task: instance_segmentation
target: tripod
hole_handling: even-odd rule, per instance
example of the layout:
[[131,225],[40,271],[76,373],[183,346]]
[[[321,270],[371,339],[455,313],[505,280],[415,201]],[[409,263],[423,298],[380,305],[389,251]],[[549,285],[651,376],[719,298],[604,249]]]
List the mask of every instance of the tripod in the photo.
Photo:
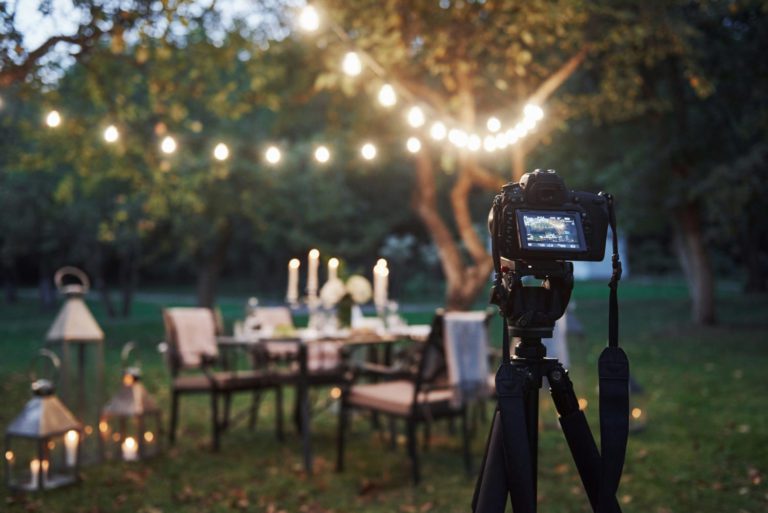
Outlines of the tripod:
[[[504,318],[503,359],[496,376],[496,391],[498,402],[472,502],[472,513],[503,513],[509,496],[515,513],[536,513],[539,388],[543,385],[543,377],[547,376],[553,401],[560,418],[560,423],[593,511],[597,513],[622,513],[615,497],[623,466],[628,427],[628,361],[622,350],[614,343],[604,350],[599,362],[600,382],[601,456],[585,416],[581,410],[567,371],[557,359],[547,357],[541,338],[551,338],[554,323],[565,311],[573,285],[572,264],[568,262],[554,262],[538,265],[502,259],[491,301],[498,305]],[[610,340],[617,339],[617,301],[612,287],[610,322]],[[523,287],[522,278],[529,275],[546,276],[542,287]],[[511,358],[509,337],[520,337]]]

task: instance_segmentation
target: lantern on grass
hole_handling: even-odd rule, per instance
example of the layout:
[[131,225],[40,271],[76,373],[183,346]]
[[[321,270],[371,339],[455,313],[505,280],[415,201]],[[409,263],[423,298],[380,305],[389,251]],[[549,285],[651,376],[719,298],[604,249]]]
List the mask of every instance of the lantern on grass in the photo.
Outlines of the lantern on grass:
[[128,357],[135,347],[134,343],[128,343],[123,348],[121,356],[124,367],[120,389],[107,403],[100,413],[99,430],[105,458],[126,461],[136,461],[154,456],[160,452],[161,412],[156,402],[150,395],[141,381],[141,373],[138,366],[127,366]]
[[[56,396],[53,381],[45,379],[34,379],[31,387],[33,397],[29,400],[20,414],[12,420],[6,430],[4,452],[7,486],[13,490],[38,491],[51,489],[75,483],[79,478],[81,443],[83,436],[83,426]],[[49,359],[56,374],[60,366],[60,361],[55,354],[47,350],[41,350],[39,355]]]
[[[74,267],[63,267],[56,272],[54,279],[57,288],[66,298],[63,305],[46,336],[46,340],[49,345],[59,345],[61,352],[61,397],[69,406],[74,408],[80,418],[87,421],[94,421],[98,415],[98,409],[104,399],[100,396],[104,383],[104,334],[90,311],[83,298],[88,291],[90,285],[87,275],[82,271]],[[71,357],[75,348],[77,365],[75,370]],[[73,394],[73,382],[76,378],[77,393]],[[94,382],[86,384],[90,375]],[[78,281],[73,284],[71,277]],[[68,276],[70,283],[65,283]]]

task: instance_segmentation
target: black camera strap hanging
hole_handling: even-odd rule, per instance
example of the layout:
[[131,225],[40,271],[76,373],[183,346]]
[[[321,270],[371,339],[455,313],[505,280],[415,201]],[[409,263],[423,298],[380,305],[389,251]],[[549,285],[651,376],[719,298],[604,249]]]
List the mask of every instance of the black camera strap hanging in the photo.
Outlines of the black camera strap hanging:
[[628,437],[629,423],[629,363],[625,352],[619,347],[618,312],[618,283],[621,278],[622,270],[619,254],[615,214],[612,194],[602,194],[607,201],[612,239],[612,275],[610,280],[608,345],[601,354],[598,362],[599,378],[599,398],[601,445],[601,465],[598,509],[598,513],[609,513],[612,509],[622,473]]

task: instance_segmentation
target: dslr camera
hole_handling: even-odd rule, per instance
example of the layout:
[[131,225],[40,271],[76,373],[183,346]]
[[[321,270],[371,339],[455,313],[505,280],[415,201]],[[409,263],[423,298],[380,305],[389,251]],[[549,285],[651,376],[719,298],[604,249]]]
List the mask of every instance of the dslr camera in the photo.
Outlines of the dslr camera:
[[502,187],[501,193],[495,197],[489,217],[489,228],[494,244],[494,262],[498,273],[504,261],[601,261],[604,256],[609,214],[608,200],[605,194],[568,190],[562,178],[553,170],[537,170],[524,174],[519,183],[509,183]]

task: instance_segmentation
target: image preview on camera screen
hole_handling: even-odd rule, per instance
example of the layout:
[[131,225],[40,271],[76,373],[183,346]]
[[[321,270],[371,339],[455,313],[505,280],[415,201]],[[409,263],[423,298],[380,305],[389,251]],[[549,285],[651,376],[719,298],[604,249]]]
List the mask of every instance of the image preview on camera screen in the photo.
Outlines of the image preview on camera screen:
[[566,212],[518,211],[517,214],[520,231],[520,240],[522,248],[530,250],[559,250],[582,251],[586,250],[579,214]]

